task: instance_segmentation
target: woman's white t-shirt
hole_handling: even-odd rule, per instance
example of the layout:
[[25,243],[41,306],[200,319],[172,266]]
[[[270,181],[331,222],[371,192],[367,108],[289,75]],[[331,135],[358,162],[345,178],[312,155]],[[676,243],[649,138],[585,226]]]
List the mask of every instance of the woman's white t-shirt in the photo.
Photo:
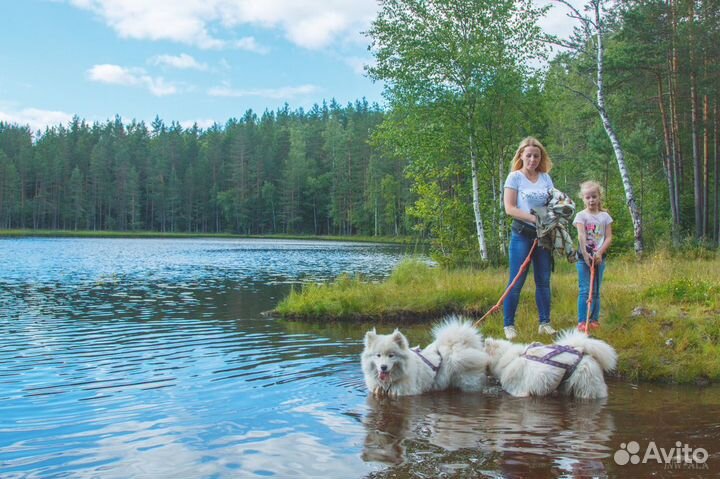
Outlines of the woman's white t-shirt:
[[600,211],[594,214],[585,209],[576,214],[573,225],[583,224],[586,237],[586,245],[594,252],[598,251],[605,241],[606,235],[606,227],[613,222],[612,218],[606,211]]
[[533,209],[546,206],[549,198],[549,191],[554,188],[552,180],[548,174],[543,172],[539,173],[538,180],[534,183],[527,179],[520,169],[510,173],[505,181],[504,188],[512,189],[517,191],[517,207],[521,210],[528,213]]

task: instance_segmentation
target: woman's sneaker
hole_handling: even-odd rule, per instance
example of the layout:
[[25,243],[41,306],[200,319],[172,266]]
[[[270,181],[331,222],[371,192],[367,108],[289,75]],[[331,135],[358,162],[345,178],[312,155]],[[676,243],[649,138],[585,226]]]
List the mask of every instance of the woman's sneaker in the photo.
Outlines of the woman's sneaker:
[[556,330],[548,323],[541,323],[538,332],[541,334],[545,334],[552,335],[556,334]]
[[516,329],[512,326],[506,326],[508,327],[504,327],[504,333],[507,340],[513,340],[517,335]]

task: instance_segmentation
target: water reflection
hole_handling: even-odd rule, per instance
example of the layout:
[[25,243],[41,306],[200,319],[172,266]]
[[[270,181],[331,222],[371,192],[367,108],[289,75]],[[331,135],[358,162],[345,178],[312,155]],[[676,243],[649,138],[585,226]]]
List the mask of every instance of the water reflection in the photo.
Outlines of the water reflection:
[[615,430],[614,420],[604,401],[577,401],[560,398],[514,398],[501,394],[484,395],[445,392],[412,397],[392,398],[368,398],[368,413],[364,421],[366,435],[363,451],[363,459],[401,466],[392,469],[394,475],[401,471],[407,475],[447,474],[449,470],[462,469],[466,473],[486,474],[490,471],[502,472],[503,477],[556,477],[563,474],[604,474],[603,460],[611,454],[608,444]]

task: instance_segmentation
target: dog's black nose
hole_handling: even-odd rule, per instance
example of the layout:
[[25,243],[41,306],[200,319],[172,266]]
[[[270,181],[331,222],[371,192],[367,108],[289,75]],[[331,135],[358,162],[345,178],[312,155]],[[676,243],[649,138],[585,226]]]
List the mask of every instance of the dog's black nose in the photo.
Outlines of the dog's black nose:
[[387,371],[388,368],[387,365],[381,365],[381,368],[380,366],[381,371]]

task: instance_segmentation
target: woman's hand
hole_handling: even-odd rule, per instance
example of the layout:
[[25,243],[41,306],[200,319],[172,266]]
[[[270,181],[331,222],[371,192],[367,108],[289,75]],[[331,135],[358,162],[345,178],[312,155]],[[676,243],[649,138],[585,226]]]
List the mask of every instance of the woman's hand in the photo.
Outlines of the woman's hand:
[[595,252],[593,257],[596,265],[599,265],[603,262],[603,258],[601,253],[597,252]]

